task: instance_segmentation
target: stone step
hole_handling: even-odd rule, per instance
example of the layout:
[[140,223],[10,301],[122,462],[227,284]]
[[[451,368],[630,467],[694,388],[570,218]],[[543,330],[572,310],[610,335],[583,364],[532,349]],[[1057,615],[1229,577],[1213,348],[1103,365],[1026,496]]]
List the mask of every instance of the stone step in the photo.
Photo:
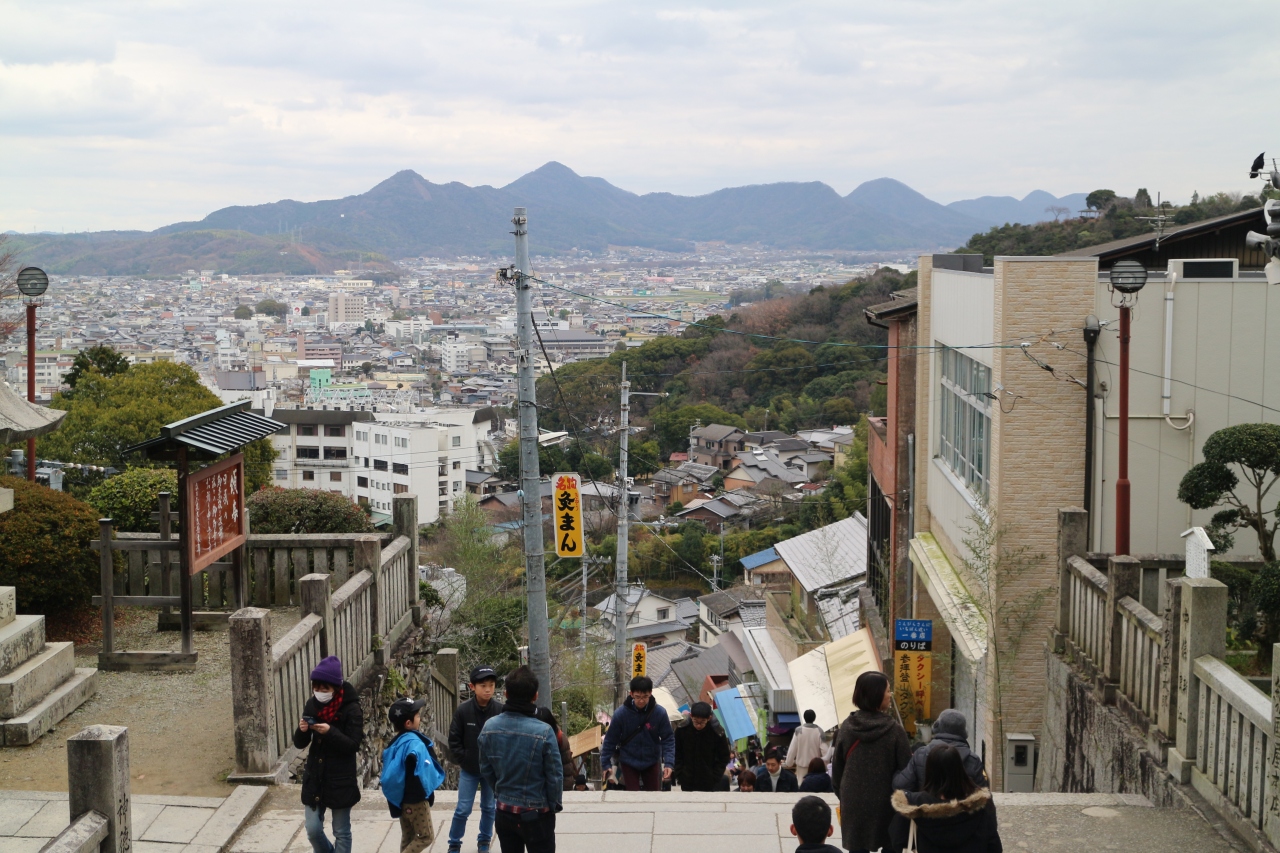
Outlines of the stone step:
[[98,669],[94,668],[76,668],[72,677],[59,686],[39,703],[18,716],[1,722],[0,726],[3,730],[3,746],[25,746],[33,743],[97,692]]
[[0,628],[0,675],[8,674],[41,651],[45,644],[45,630],[44,617],[39,615],[16,615],[10,623]]
[[74,642],[47,643],[42,651],[8,674],[0,677],[0,719],[15,717],[34,705],[75,673]]
[[12,622],[16,614],[16,587],[0,587],[0,628],[4,627]]

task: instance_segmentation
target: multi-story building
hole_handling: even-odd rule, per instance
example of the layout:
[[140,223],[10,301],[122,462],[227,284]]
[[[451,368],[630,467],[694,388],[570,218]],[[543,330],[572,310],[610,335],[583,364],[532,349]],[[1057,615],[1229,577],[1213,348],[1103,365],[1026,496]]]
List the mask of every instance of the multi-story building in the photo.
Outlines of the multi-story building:
[[274,469],[273,484],[283,488],[306,488],[329,491],[352,499],[355,487],[354,472],[357,463],[354,448],[354,425],[372,422],[374,415],[370,412],[307,408],[297,409],[274,408],[271,415],[273,419],[288,424],[288,428],[272,436],[272,442],[278,454]]
[[[77,353],[72,351],[51,352],[47,351],[37,351],[35,358],[36,397],[40,400],[51,400],[54,394],[61,390],[65,376],[71,371]],[[28,369],[25,352],[20,360],[9,372],[8,381],[25,395],[28,378]]]
[[725,470],[731,468],[739,452],[743,450],[746,434],[743,430],[730,426],[718,424],[694,427],[690,433],[689,461]]
[[307,341],[305,333],[299,332],[297,336],[297,357],[299,361],[308,360],[320,360],[329,359],[335,361],[335,365],[341,365],[343,358],[343,346],[341,341],[331,339],[327,340]]
[[353,295],[349,293],[338,292],[329,294],[328,301],[328,314],[327,319],[330,326],[334,326],[342,324],[352,324],[363,325],[366,319],[368,307],[366,297]]

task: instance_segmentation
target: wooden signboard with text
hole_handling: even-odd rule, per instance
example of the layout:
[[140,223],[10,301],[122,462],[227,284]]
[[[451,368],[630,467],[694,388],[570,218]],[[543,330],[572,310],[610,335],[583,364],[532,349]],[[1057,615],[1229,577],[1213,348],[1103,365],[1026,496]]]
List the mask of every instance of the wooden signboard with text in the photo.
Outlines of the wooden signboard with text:
[[244,454],[237,454],[227,459],[189,475],[186,479],[186,492],[184,496],[188,528],[182,531],[183,544],[187,551],[187,565],[189,574],[193,576],[246,542],[244,499]]
[[894,628],[894,693],[903,724],[909,734],[914,734],[916,720],[929,718],[931,705],[932,659],[932,620],[919,620],[897,619]]
[[575,473],[555,473],[551,479],[554,485],[553,498],[553,510],[556,553],[558,557],[582,557],[584,552],[584,533],[581,500],[581,484],[579,476]]

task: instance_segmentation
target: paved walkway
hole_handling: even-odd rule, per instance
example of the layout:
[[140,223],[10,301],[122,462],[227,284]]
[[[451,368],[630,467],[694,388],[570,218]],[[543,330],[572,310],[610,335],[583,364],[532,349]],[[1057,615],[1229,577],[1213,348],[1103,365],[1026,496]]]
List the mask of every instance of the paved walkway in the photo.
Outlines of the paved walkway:
[[[250,818],[267,793],[267,789],[240,786],[228,798],[217,798],[153,795],[131,795],[133,853],[220,853]],[[0,853],[35,853],[70,824],[68,795],[60,792],[0,790]]]
[[[565,809],[557,819],[557,853],[656,853],[713,848],[741,853],[792,853],[798,844],[789,832],[791,807],[796,795],[589,792],[565,794]],[[1141,796],[1101,794],[1082,795],[996,794],[1005,850],[1059,851],[1120,850],[1130,853],[1164,853],[1179,849],[1203,853],[1244,853],[1246,846],[1220,832],[1190,809],[1156,810]],[[297,787],[275,788],[257,816],[232,845],[231,853],[311,853],[304,831]],[[353,813],[353,853],[399,853],[399,829],[378,792],[368,792]],[[455,792],[440,791],[434,810],[437,838],[430,853],[446,852],[448,826],[456,799]],[[477,811],[473,812],[462,853],[475,853]]]

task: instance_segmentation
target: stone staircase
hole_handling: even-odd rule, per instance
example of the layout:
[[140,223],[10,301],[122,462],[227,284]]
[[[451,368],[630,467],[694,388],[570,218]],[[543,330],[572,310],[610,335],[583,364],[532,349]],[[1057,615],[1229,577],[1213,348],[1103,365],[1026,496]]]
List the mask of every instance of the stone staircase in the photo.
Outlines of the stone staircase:
[[16,612],[16,591],[14,587],[0,587],[0,746],[23,746],[32,744],[90,697],[97,692],[97,668],[75,668],[74,644],[70,642],[47,643],[45,636],[45,616],[20,616]]

